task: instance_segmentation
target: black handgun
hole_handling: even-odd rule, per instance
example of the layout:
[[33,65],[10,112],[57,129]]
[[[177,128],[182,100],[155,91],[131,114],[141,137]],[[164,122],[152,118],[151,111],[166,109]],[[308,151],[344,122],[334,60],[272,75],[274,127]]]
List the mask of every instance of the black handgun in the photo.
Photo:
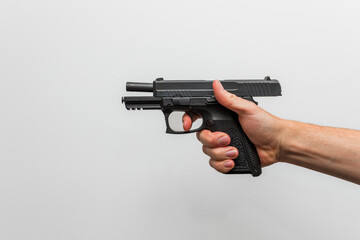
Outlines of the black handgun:
[[[239,123],[237,114],[219,104],[214,96],[212,85],[213,81],[201,80],[166,80],[159,78],[152,83],[126,82],[126,91],[147,92],[152,92],[154,96],[131,96],[123,97],[122,101],[127,109],[162,110],[165,116],[166,126],[166,133],[177,134],[182,134],[196,132],[206,128],[212,131],[219,131],[227,133],[231,139],[230,146],[237,147],[239,154],[235,160],[234,158],[235,166],[228,174],[244,174],[251,173],[254,177],[260,175],[262,171],[258,154],[255,147],[246,135]],[[252,97],[273,96],[281,96],[281,88],[280,83],[276,80],[265,77],[265,79],[257,80],[222,80],[221,82],[224,88],[229,92],[257,104]],[[178,131],[173,129],[169,121],[170,114],[177,111],[186,112],[190,117],[194,114],[202,117],[202,124],[198,128],[187,131]]]

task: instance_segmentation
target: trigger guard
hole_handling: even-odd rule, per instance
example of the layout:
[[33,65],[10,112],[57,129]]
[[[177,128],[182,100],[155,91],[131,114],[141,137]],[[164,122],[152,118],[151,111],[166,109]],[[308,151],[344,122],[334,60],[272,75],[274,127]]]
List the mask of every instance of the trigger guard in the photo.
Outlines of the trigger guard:
[[164,113],[166,128],[166,133],[174,133],[176,132],[172,130],[169,123],[169,118],[170,114],[174,111],[170,110],[164,110],[163,113]]
[[[195,114],[196,114],[200,115],[203,119],[203,121],[202,125],[199,127],[193,130],[185,131],[175,131],[170,127],[169,118],[170,114],[175,111],[171,110],[168,109],[163,111],[165,117],[166,129],[166,133],[171,134],[186,134],[191,133],[198,132],[206,128],[207,128],[208,124],[209,121],[213,122],[212,120],[206,121],[204,121],[205,120],[202,115],[202,114],[195,112]],[[189,116],[192,120],[194,115],[194,112],[190,111],[185,111],[186,114],[189,115]]]

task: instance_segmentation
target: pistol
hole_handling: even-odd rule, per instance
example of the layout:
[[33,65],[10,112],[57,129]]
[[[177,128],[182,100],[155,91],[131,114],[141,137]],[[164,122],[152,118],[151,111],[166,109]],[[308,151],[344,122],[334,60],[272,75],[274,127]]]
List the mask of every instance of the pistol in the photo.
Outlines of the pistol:
[[[231,139],[230,146],[236,147],[239,153],[238,157],[234,159],[235,167],[226,174],[252,174],[253,177],[258,176],[262,173],[260,160],[254,145],[249,139],[243,130],[238,120],[238,115],[234,112],[224,107],[217,102],[212,87],[212,81],[204,80],[165,80],[162,78],[157,78],[153,83],[133,82],[126,82],[126,91],[145,92],[152,92],[154,96],[128,96],[122,97],[122,102],[128,110],[161,110],[165,116],[166,128],[166,133],[175,134],[182,134],[191,133],[207,129],[213,132],[218,131],[227,133]],[[253,97],[277,96],[281,96],[281,87],[279,81],[271,78],[267,76],[263,79],[245,80],[221,80],[220,82],[227,91],[246,100],[251,101],[257,104]],[[202,121],[198,127],[192,128],[187,132],[172,123],[172,116],[175,113],[186,113],[191,117],[195,115],[200,116]]]

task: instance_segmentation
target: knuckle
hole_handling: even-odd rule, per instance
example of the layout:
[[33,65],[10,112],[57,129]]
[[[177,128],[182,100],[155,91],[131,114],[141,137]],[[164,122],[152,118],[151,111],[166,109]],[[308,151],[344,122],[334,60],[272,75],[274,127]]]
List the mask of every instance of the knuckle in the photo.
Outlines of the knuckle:
[[204,131],[203,136],[203,140],[208,143],[211,141],[211,136],[210,132],[206,131]]
[[198,132],[196,134],[197,139],[200,141],[200,136],[202,131]]
[[203,143],[204,145],[208,146],[212,146],[214,141],[214,137],[213,137],[211,132],[208,130],[204,130],[200,132],[198,137],[199,141]]
[[204,154],[205,154],[210,157],[215,159],[212,160],[216,160],[216,157],[214,153],[213,149],[205,146],[203,146],[203,150]]
[[226,149],[217,147],[213,148],[205,147],[204,145],[203,150],[203,152],[207,155],[211,157],[214,161],[221,161],[227,159],[227,157],[225,155],[225,150]]
[[221,153],[218,148],[214,148],[212,154],[213,152],[213,157],[217,160],[219,160],[223,158]]
[[207,135],[206,139],[205,140],[208,145],[214,145],[215,140],[214,139],[211,135]]
[[210,157],[209,161],[209,165],[213,168],[214,168],[214,164],[212,159]]
[[226,170],[225,170],[218,165],[218,164],[214,159],[210,158],[209,163],[210,166],[218,172],[222,173],[226,173]]
[[223,167],[219,166],[218,166],[215,168],[218,172],[222,173],[226,173],[226,171]]
[[206,130],[201,130],[203,131],[200,131],[197,135],[199,141],[202,142],[206,141],[207,137],[208,139],[208,134]]
[[233,107],[236,105],[238,99],[236,95],[232,94],[230,94],[229,97],[229,104],[232,108]]
[[203,144],[202,149],[203,153],[206,154],[207,154],[207,150],[205,146]]

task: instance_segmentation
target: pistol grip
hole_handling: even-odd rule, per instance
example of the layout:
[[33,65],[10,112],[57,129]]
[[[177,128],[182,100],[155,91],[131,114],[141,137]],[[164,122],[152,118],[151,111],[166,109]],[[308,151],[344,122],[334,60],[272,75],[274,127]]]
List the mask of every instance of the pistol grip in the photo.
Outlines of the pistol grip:
[[249,139],[243,130],[238,120],[237,114],[227,109],[223,109],[223,117],[218,115],[216,118],[208,128],[212,131],[218,131],[227,133],[230,136],[231,140],[230,146],[235,146],[238,150],[239,154],[237,158],[233,159],[235,163],[235,167],[227,174],[242,174],[251,173],[254,177],[259,176],[262,172],[260,160],[255,147],[253,143]]

